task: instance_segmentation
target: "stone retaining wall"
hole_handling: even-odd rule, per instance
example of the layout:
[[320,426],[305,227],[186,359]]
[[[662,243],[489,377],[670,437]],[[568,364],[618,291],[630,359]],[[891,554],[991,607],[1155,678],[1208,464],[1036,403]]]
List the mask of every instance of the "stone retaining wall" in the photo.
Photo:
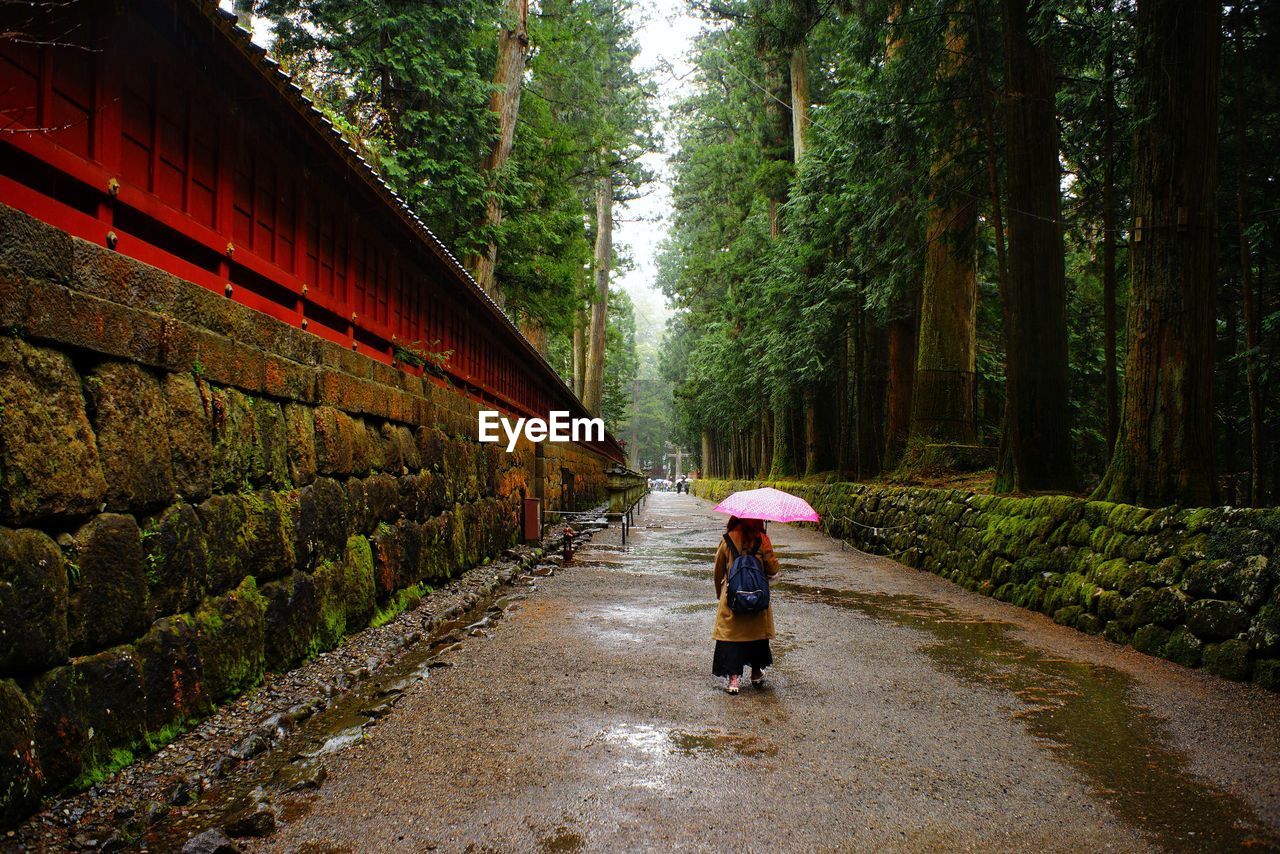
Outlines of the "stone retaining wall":
[[[1049,615],[1057,622],[1190,667],[1202,667],[1231,680],[1251,680],[1272,690],[1280,690],[1280,510],[1144,508],[1061,496],[1018,498],[919,488],[894,488],[851,483],[816,485],[797,482],[767,483],[807,499],[823,518],[822,529],[863,549],[942,576],[972,590]],[[755,482],[703,480],[696,485],[697,495],[717,501],[734,491],[767,485]]]
[[[368,624],[378,610],[394,608],[403,589],[440,583],[502,551],[516,540],[520,496],[536,494],[534,449],[526,443],[513,454],[475,441],[478,404],[450,388],[410,375],[290,327],[175,277],[80,240],[0,205],[0,443],[0,822],[10,823],[32,811],[43,793],[77,785],[161,742],[259,681],[265,670],[286,670]],[[549,446],[542,492],[551,508],[563,506],[563,474],[572,473],[575,509],[605,501],[605,460],[576,446]]]

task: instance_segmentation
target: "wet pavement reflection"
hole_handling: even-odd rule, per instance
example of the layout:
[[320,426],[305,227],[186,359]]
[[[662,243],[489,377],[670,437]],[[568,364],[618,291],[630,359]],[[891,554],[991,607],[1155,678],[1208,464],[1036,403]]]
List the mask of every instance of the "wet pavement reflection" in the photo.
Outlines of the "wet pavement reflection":
[[[730,698],[709,672],[715,601],[710,567],[724,520],[695,497],[652,495],[623,547],[614,531],[602,532],[567,565],[528,590],[481,606],[444,630],[432,645],[325,714],[290,755],[263,765],[263,786],[282,802],[282,826],[275,836],[252,844],[265,850],[425,848],[561,851],[670,848],[986,850],[1214,850],[1275,846],[1280,815],[1280,783],[1270,763],[1249,755],[1216,756],[1221,774],[1204,777],[1205,758],[1227,726],[1244,727],[1259,755],[1275,755],[1280,742],[1263,714],[1227,724],[1210,710],[1237,701],[1255,712],[1280,710],[1233,684],[1200,681],[1204,704],[1175,685],[1165,693],[1178,701],[1156,712],[1140,699],[1162,691],[1165,665],[1128,657],[1110,667],[1104,643],[886,561],[846,551],[812,531],[771,526],[784,574],[775,585],[775,664],[764,685]],[[1204,734],[1198,742],[1178,737],[1190,729]]]

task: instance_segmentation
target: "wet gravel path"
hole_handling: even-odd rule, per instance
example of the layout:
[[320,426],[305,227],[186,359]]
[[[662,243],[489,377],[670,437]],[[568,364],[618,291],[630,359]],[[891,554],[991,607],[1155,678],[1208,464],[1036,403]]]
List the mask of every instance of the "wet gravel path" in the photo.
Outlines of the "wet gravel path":
[[1280,837],[1280,698],[1125,650],[895,563],[851,551],[812,531],[772,526],[784,573],[776,588],[776,662],[765,689],[730,698],[709,674],[713,613],[710,561],[724,519],[693,496],[655,494],[623,548],[615,528],[602,533],[495,625],[441,654],[442,666],[405,688],[394,708],[356,741],[326,757],[327,778],[320,787],[274,797],[281,821],[274,835],[239,843],[258,850],[542,850],[687,848],[742,849],[1222,850],[1246,846],[1272,847]]

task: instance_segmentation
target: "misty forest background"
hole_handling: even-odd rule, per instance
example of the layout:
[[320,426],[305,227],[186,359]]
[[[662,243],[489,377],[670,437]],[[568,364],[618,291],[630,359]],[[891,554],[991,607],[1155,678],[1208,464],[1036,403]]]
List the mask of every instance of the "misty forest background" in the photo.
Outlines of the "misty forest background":
[[[1065,491],[1145,504],[1280,503],[1280,5],[1167,0],[689,0],[705,26],[695,42],[683,100],[659,117],[656,78],[636,68],[635,34],[644,17],[631,0],[236,0],[237,10],[271,24],[274,52],[461,259],[632,454],[633,465],[650,470],[676,444],[692,451],[704,475],[877,479],[1023,492]],[[655,181],[641,161],[667,141],[675,199],[657,281],[674,312],[663,335],[638,335],[631,299],[609,281],[627,263],[611,242],[615,210]],[[414,342],[426,357],[447,358],[435,342]]]

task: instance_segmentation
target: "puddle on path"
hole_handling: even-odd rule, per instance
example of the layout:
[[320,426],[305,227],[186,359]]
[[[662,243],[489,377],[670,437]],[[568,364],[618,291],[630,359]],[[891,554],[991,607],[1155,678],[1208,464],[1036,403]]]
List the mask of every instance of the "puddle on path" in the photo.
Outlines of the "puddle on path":
[[581,835],[562,825],[556,828],[553,834],[540,838],[540,847],[542,851],[551,852],[569,852],[582,850],[585,846],[585,841]]
[[599,737],[606,743],[622,745],[656,759],[660,765],[664,756],[734,755],[749,758],[774,757],[778,752],[778,746],[774,743],[750,734],[733,733],[718,729],[684,730],[662,726],[619,724],[604,729]]
[[935,639],[921,649],[944,672],[1012,694],[1027,705],[1014,715],[1033,735],[1050,743],[1054,756],[1084,774],[1100,797],[1121,820],[1154,836],[1160,846],[1171,849],[1219,850],[1244,846],[1270,848],[1280,845],[1280,839],[1261,826],[1248,805],[1200,780],[1188,770],[1186,757],[1171,748],[1159,722],[1129,698],[1130,678],[1110,668],[1056,658],[1015,638],[1012,624],[967,617],[921,597],[835,590],[781,582],[775,588],[793,597],[857,611],[867,616],[926,632]]
[[698,732],[671,731],[670,741],[676,750],[687,755],[704,754],[734,754],[750,758],[775,756],[778,752],[778,746],[771,742],[746,734],[710,730]]
[[671,607],[669,610],[675,613],[698,613],[706,611],[715,611],[718,606],[718,601],[710,601],[706,602],[692,603]]

